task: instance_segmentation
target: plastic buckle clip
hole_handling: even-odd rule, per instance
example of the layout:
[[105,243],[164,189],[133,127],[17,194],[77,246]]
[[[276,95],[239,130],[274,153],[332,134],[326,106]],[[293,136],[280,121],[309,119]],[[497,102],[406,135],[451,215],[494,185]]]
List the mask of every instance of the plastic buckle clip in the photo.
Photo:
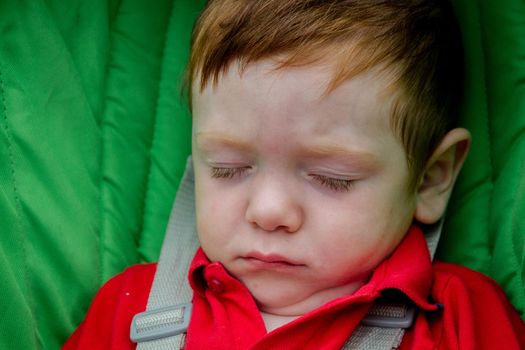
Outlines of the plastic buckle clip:
[[187,330],[191,316],[192,306],[191,302],[163,308],[145,311],[134,316],[131,324],[130,335],[131,340],[136,343],[160,339],[179,335],[185,333]]
[[387,303],[383,304],[374,305],[365,318],[361,322],[364,326],[388,328],[399,328],[406,329],[412,326],[414,321],[417,309],[416,306],[404,304],[391,304]]

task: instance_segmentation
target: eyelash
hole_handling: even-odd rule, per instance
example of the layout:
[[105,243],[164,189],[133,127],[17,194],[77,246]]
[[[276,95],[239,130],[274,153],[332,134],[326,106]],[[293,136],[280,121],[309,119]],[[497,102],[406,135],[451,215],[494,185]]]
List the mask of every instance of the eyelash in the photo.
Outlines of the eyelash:
[[327,177],[328,176],[316,175],[311,175],[312,178],[317,181],[322,185],[336,192],[345,192],[349,191],[352,187],[353,185],[353,181],[351,180],[340,179]]
[[[311,175],[311,177],[322,185],[336,192],[346,192],[350,190],[353,185],[353,181],[349,180],[333,178],[321,175]],[[247,167],[231,168],[211,167],[211,177],[219,179],[232,179],[243,174],[250,169]]]
[[232,179],[234,177],[243,175],[243,174],[250,169],[248,167],[232,168],[211,167],[211,177],[214,178]]

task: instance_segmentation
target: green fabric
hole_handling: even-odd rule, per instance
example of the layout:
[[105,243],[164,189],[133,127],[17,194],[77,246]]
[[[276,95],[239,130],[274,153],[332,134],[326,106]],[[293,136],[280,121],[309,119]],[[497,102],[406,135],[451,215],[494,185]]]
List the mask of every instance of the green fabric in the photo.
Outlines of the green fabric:
[[94,294],[103,282],[130,264],[157,259],[164,228],[190,146],[191,119],[178,85],[187,56],[191,26],[205,1],[139,0],[106,1],[58,0],[2,0],[0,6],[0,214],[2,227],[0,245],[0,274],[2,281],[0,292],[0,349],[57,349],[83,318]]
[[[156,260],[172,202],[190,145],[190,118],[184,98],[180,95],[180,79],[186,60],[192,24],[205,0],[68,0],[2,0],[0,6],[0,218],[2,226],[0,245],[0,275],[3,283],[0,292],[0,349],[57,349],[83,318],[94,294],[104,281],[133,263]],[[503,286],[516,307],[525,315],[524,279],[525,233],[525,83],[525,4],[520,0],[503,0],[499,2],[456,0],[455,5],[461,23],[467,49],[467,90],[462,121],[473,133],[473,148],[450,204],[444,236],[439,253],[441,258],[461,263],[491,275]]]
[[462,0],[454,2],[465,38],[467,71],[467,92],[461,123],[471,130],[473,138],[473,147],[461,175],[450,203],[444,233],[438,253],[439,258],[468,266],[493,277],[506,291],[511,301],[525,318],[525,109],[525,3],[520,0],[504,0],[496,2]]

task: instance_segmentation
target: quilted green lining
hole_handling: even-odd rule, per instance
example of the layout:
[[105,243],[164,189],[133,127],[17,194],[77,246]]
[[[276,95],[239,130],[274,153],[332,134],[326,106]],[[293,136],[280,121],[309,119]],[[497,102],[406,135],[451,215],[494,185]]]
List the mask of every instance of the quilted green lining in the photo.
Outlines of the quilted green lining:
[[104,281],[130,264],[156,259],[170,208],[190,145],[189,141],[191,120],[183,99],[179,97],[178,79],[186,61],[191,25],[204,1],[163,1],[147,2],[139,0],[105,1],[29,1],[8,0],[0,2],[0,124],[0,166],[2,238],[0,242],[0,271],[3,287],[0,292],[0,349],[56,349],[82,320],[94,294]]
[[445,260],[461,263],[492,276],[503,286],[513,303],[525,318],[525,289],[524,276],[525,240],[525,116],[525,4],[518,0],[507,0],[496,3],[486,2],[455,1],[465,39],[467,68],[467,94],[461,123],[471,130],[473,137],[473,147],[457,185],[449,207],[443,240],[440,246],[439,257]]
[[121,2],[110,33],[111,46],[105,92],[106,99],[102,124],[102,182],[101,186],[102,206],[102,224],[100,238],[101,276],[104,281],[116,272],[139,260],[137,248],[143,224],[145,196],[148,185],[150,166],[150,151],[152,146],[155,124],[164,49],[171,5],[170,1],[156,1],[155,6],[140,0],[127,0]]

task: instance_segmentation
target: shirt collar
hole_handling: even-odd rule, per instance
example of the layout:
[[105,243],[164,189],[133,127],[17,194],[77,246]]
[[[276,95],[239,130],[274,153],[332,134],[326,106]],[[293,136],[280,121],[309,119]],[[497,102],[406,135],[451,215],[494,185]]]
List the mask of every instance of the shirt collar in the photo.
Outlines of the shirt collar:
[[204,276],[204,268],[212,264],[205,254],[201,247],[199,247],[191,263],[189,270],[189,282],[191,287],[195,292],[203,294],[205,291],[207,285]]
[[[392,289],[401,291],[421,309],[430,311],[435,310],[437,306],[429,302],[428,298],[432,283],[432,263],[423,232],[418,226],[413,225],[392,254],[375,269],[368,283],[355,292],[353,296],[362,296],[379,295],[383,291]],[[204,293],[207,286],[204,276],[204,268],[211,265],[219,265],[223,269],[221,263],[211,263],[200,247],[196,253],[189,269],[189,282],[194,291],[198,293]]]
[[375,290],[380,292],[391,289],[398,290],[404,294],[423,310],[435,310],[437,306],[429,302],[428,298],[432,284],[432,263],[423,232],[418,226],[413,225],[390,257],[384,260],[375,270],[368,283],[355,293],[369,293]]

